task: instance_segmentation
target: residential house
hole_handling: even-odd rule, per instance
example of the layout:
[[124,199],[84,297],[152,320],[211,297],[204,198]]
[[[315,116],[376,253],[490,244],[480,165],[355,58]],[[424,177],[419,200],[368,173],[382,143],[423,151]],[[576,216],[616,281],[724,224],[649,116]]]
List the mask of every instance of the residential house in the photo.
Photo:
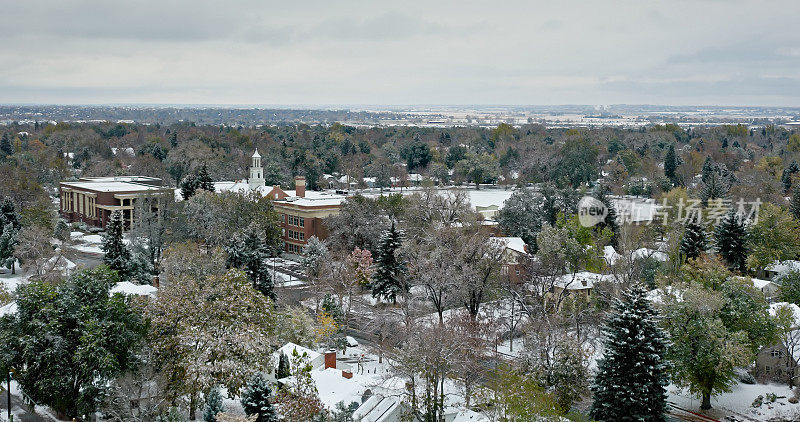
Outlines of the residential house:
[[526,268],[529,262],[530,257],[527,244],[519,237],[493,237],[494,240],[502,243],[505,248],[504,255],[504,264],[501,271],[504,279],[513,284],[517,284],[524,280]]
[[556,301],[556,307],[560,310],[565,301],[582,301],[586,303],[590,303],[592,291],[598,283],[615,280],[613,275],[604,275],[586,271],[581,272],[566,274],[556,277],[552,283],[549,291],[545,292],[546,301]]
[[795,320],[794,326],[798,329],[782,334],[780,341],[772,345],[765,347],[757,354],[754,375],[760,381],[771,381],[787,383],[793,378],[793,385],[798,385],[797,379],[800,374],[798,367],[800,363],[800,309],[797,305],[784,302],[770,304],[770,314],[774,316],[779,308],[785,307],[791,310]]
[[800,272],[800,261],[792,260],[788,260],[784,261],[776,261],[771,264],[764,269],[764,276],[765,278],[773,281],[782,276],[790,272]]

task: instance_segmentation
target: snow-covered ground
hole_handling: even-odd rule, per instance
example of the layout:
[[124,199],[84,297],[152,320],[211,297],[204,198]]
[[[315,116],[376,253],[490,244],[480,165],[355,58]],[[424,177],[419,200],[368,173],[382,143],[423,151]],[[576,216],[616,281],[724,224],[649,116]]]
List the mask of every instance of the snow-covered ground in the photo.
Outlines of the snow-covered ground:
[[0,268],[0,281],[6,289],[10,292],[14,292],[19,284],[24,283],[33,272],[28,271],[24,271],[20,266],[18,261],[15,266],[16,274],[12,274],[10,269],[4,267]]
[[[787,385],[771,384],[755,384],[751,385],[739,383],[733,387],[731,393],[723,393],[711,399],[712,409],[704,414],[721,419],[729,415],[740,419],[744,416],[757,420],[767,420],[777,417],[785,417],[789,420],[797,420],[800,415],[800,404],[793,404],[788,402],[788,398],[792,397],[793,393]],[[669,401],[679,406],[695,412],[700,412],[700,399],[684,390],[679,389],[672,384],[668,388]],[[779,398],[773,403],[768,403],[766,397],[769,392],[776,394]],[[760,394],[764,397],[762,405],[754,408],[752,404]]]

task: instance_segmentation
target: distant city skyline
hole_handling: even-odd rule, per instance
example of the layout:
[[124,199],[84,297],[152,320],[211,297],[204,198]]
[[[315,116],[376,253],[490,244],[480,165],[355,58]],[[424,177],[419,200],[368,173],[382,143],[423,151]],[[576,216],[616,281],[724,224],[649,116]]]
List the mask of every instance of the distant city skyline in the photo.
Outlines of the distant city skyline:
[[765,2],[730,0],[499,2],[268,2],[252,0],[222,3],[203,0],[116,2],[85,0],[71,2],[32,0],[3,4],[4,27],[0,32],[0,104],[258,105],[314,107],[337,105],[355,108],[366,106],[486,105],[637,104],[700,106],[800,106],[800,36],[796,30],[796,16],[800,16],[800,2],[784,0]]

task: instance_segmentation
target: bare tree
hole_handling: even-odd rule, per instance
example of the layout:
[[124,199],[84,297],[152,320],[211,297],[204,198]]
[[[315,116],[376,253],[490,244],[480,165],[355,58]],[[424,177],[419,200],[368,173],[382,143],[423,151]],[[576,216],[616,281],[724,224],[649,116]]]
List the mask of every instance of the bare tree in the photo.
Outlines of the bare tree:
[[22,229],[19,235],[19,243],[15,249],[14,255],[25,267],[34,268],[37,276],[42,275],[44,272],[46,262],[54,256],[54,250],[50,241],[51,237],[51,233],[49,229],[34,225]]

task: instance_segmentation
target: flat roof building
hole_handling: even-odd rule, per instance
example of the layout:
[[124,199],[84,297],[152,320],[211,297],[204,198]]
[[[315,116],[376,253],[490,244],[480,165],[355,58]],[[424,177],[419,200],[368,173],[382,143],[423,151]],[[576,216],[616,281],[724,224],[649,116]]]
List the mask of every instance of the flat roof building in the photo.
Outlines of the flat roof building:
[[116,210],[122,211],[125,227],[130,227],[137,201],[145,198],[149,201],[151,207],[158,207],[158,200],[166,198],[172,201],[173,195],[173,189],[162,186],[162,179],[143,176],[119,176],[117,177],[90,177],[82,178],[76,181],[60,183],[59,189],[60,199],[60,213],[67,220],[71,222],[81,222],[98,227],[105,228],[111,213]]

